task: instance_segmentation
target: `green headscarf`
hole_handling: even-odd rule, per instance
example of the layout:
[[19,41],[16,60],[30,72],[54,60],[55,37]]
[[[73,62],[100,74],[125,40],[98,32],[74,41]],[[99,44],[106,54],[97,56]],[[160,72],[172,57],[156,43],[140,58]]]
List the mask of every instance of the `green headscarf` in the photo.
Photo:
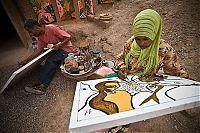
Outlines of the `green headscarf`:
[[160,39],[162,28],[162,19],[160,15],[155,11],[151,9],[148,9],[141,11],[135,18],[133,22],[133,34],[135,37],[140,36],[144,36],[149,38],[152,40],[152,44],[147,48],[143,49],[142,50],[136,42],[135,39],[131,45],[131,48],[129,52],[125,58],[125,63],[128,68],[128,66],[129,60],[131,56],[134,57],[138,57],[138,59],[136,63],[135,62],[134,67],[143,63],[143,61],[147,60],[147,64],[145,70],[139,75],[144,75],[150,72],[156,72],[156,70],[158,66],[158,55]]

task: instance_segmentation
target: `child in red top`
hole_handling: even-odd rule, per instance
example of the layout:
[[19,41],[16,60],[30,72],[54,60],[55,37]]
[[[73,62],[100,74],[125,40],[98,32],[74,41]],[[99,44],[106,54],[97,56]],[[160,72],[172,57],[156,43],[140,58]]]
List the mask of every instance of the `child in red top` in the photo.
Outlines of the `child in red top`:
[[32,34],[34,35],[32,36],[38,37],[37,48],[32,54],[22,61],[18,63],[21,65],[24,65],[31,60],[36,57],[44,51],[44,48],[46,48],[48,44],[53,44],[53,51],[49,57],[46,60],[45,64],[42,69],[39,78],[39,84],[33,87],[27,87],[26,86],[25,91],[30,92],[36,94],[43,94],[53,78],[54,75],[56,71],[60,66],[62,61],[68,56],[68,53],[70,53],[74,51],[73,46],[70,40],[71,36],[65,31],[58,26],[56,25],[51,24],[47,25],[40,25],[37,21],[32,19],[28,19],[27,21],[26,19],[24,26],[27,31]]

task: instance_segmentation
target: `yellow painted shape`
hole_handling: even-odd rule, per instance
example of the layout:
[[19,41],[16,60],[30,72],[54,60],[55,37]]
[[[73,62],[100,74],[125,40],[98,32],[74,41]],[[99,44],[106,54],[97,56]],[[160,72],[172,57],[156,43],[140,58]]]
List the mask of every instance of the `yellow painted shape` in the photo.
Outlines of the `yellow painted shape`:
[[113,82],[114,83],[105,83],[106,88],[113,91],[120,87],[121,86],[117,83]]
[[133,110],[133,107],[131,105],[131,95],[127,92],[123,90],[118,90],[113,94],[107,93],[107,95],[104,99],[105,101],[109,101],[114,103],[118,106],[119,110],[119,112],[125,112],[123,111]]

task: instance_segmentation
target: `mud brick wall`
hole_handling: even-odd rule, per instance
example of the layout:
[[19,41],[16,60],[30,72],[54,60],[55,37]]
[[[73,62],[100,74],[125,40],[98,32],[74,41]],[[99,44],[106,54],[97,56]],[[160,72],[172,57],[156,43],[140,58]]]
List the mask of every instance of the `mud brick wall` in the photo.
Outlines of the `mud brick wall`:
[[18,6],[18,10],[20,11],[23,18],[23,19],[32,18],[36,18],[36,14],[35,14],[32,6],[30,2],[30,0],[14,0],[17,1]]

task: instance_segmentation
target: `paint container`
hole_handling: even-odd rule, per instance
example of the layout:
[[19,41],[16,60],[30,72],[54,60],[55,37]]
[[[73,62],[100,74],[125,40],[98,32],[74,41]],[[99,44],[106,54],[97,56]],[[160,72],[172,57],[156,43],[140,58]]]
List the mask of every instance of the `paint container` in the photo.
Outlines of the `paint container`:
[[32,37],[32,49],[35,51],[37,48],[37,39],[34,37]]
[[74,53],[69,53],[68,56],[69,59],[73,60],[75,58]]
[[100,55],[101,51],[99,48],[94,48],[92,51],[92,53],[93,57],[97,57],[95,58],[102,56]]
[[71,61],[72,67],[77,68],[78,68],[78,63],[76,59],[72,59]]
[[79,57],[78,60],[79,65],[82,66],[84,65],[84,61],[83,57]]
[[102,60],[101,57],[98,57],[94,59],[94,62],[97,64],[99,64],[101,61]]
[[102,65],[108,67],[109,68],[113,68],[115,66],[115,62],[111,60],[103,60],[102,63]]
[[70,70],[70,66],[68,64],[64,64],[64,68],[67,72],[68,71]]
[[89,62],[85,62],[84,65],[84,71],[88,71],[89,70],[91,66]]
[[78,68],[71,67],[69,71],[71,74],[79,74],[80,69]]
[[80,66],[78,67],[80,70],[84,70],[84,66]]

